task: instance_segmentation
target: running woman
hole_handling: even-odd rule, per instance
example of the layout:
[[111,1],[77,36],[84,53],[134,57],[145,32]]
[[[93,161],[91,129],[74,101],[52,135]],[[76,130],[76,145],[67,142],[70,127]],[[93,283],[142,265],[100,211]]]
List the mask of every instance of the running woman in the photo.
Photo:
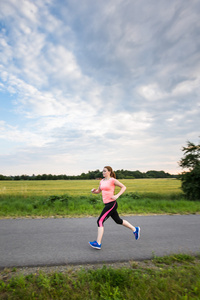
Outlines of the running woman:
[[[118,205],[116,201],[124,192],[126,188],[122,183],[117,180],[116,181],[116,176],[114,172],[110,166],[106,166],[103,170],[103,175],[104,179],[101,180],[98,189],[93,188],[91,191],[94,194],[98,194],[102,192],[102,196],[105,206],[97,221],[98,228],[97,239],[96,241],[90,242],[89,241],[90,246],[96,249],[101,249],[101,242],[103,237],[104,231],[104,223],[111,215],[111,217],[117,224],[122,225],[132,230],[132,231],[137,241],[140,237],[140,227],[135,227],[131,225],[128,221],[124,220],[121,219],[118,214],[117,209]],[[118,194],[114,195],[115,187],[116,186],[117,186],[121,188]]]

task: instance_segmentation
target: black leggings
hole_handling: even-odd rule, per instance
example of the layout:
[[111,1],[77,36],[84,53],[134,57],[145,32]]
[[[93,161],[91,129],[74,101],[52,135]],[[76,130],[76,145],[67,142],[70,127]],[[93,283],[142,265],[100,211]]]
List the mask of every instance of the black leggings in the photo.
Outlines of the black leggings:
[[102,212],[97,221],[98,228],[99,227],[103,227],[103,223],[111,216],[112,219],[118,224],[122,225],[123,221],[119,216],[117,210],[118,205],[116,201],[112,201],[112,202],[107,203],[102,211]]

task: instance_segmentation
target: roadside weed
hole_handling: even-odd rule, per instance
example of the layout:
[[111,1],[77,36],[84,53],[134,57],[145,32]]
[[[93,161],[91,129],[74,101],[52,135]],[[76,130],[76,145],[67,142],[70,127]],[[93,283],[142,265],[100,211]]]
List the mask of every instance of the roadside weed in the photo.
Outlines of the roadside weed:
[[168,256],[161,258],[154,258],[145,265],[138,262],[131,267],[113,268],[105,266],[94,269],[83,269],[71,272],[66,270],[64,273],[52,273],[46,274],[42,272],[25,276],[21,274],[17,275],[10,274],[11,278],[0,279],[0,299],[9,299],[13,300],[24,299],[43,299],[47,300],[54,299],[113,299],[117,300],[132,299],[148,300],[159,299],[200,299],[200,262],[199,258],[180,254],[176,255]]

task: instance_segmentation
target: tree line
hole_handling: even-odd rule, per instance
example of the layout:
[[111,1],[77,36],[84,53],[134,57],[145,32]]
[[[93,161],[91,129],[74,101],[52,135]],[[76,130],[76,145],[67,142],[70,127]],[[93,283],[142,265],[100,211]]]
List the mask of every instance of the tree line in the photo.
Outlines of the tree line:
[[[64,174],[58,175],[47,174],[37,175],[26,175],[8,176],[0,175],[0,180],[83,180],[98,179],[102,178],[102,173],[103,172],[98,169],[94,171],[88,171],[87,173],[83,173],[80,175],[72,175],[72,176]],[[175,178],[179,175],[172,175],[163,171],[158,171],[152,170],[145,172],[140,172],[139,170],[133,171],[125,170],[121,169],[123,170],[116,170],[115,172],[117,179],[128,179],[149,178]]]

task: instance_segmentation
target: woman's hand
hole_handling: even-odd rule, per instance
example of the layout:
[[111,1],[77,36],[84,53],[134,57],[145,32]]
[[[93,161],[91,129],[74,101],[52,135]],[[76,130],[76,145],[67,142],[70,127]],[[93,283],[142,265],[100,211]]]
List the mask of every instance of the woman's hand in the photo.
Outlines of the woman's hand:
[[95,194],[99,194],[101,192],[100,185],[98,189],[93,188],[91,191],[91,192]]
[[116,195],[114,195],[110,198],[115,201],[118,199],[118,196]]

